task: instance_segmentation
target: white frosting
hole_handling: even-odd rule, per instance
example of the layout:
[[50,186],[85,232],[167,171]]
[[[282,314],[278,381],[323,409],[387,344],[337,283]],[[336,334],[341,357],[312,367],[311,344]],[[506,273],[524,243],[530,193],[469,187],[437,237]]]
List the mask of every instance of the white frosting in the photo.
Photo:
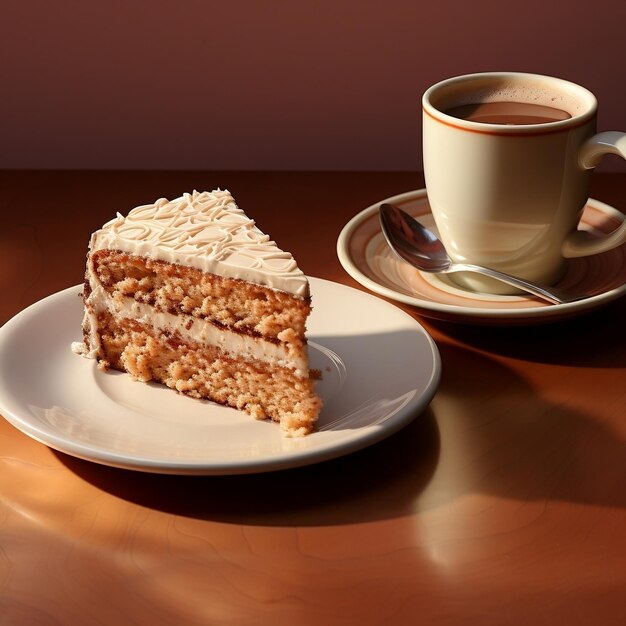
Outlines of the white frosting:
[[[95,358],[100,347],[96,318],[99,312],[107,311],[118,318],[134,320],[158,332],[165,330],[178,334],[183,340],[214,346],[235,357],[244,356],[275,365],[294,369],[297,376],[308,377],[307,359],[300,354],[296,354],[284,344],[276,344],[260,339],[218,328],[209,322],[186,315],[174,315],[166,312],[156,311],[152,306],[137,302],[130,296],[115,301],[97,281],[91,280],[92,291],[89,297],[85,314],[89,318],[91,331],[89,340],[91,351],[85,350],[84,344],[73,346],[73,350],[89,358]],[[189,321],[194,322],[187,328]]]
[[91,236],[90,250],[112,249],[196,268],[230,278],[237,278],[304,297],[309,295],[308,281],[290,253],[281,250],[266,234],[262,233],[237,205],[228,191],[219,189],[212,192],[192,192],[170,201],[164,198],[151,205],[140,206],[130,211],[126,218],[119,214]]

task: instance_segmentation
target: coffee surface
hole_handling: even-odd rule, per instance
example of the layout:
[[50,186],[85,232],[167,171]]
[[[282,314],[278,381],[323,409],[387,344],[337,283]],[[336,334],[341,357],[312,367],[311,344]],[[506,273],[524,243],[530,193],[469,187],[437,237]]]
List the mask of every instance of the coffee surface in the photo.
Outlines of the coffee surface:
[[532,103],[508,101],[501,102],[486,102],[456,106],[443,111],[448,115],[461,119],[481,123],[508,125],[528,125],[541,124],[569,119],[571,115],[565,111],[555,108]]

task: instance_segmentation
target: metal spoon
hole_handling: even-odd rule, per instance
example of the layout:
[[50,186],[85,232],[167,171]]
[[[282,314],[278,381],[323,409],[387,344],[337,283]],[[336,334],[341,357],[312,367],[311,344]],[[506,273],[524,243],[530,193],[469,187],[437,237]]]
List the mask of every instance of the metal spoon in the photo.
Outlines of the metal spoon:
[[379,215],[382,231],[391,249],[401,258],[421,271],[437,273],[473,272],[488,276],[536,296],[553,304],[560,304],[579,301],[588,297],[569,294],[553,287],[548,287],[534,283],[485,267],[472,264],[456,263],[449,257],[442,243],[435,234],[406,212],[388,203],[382,203],[379,209]]

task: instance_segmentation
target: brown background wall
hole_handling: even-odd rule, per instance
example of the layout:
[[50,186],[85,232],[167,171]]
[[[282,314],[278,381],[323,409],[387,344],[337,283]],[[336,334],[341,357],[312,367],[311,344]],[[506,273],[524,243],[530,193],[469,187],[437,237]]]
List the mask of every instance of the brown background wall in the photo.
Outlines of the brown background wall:
[[[573,2],[481,0],[467,1],[270,0],[200,1],[63,0],[59,1],[3,0],[0,22],[0,168],[324,169],[421,169],[419,98],[427,86],[446,77],[469,72],[505,69],[551,74],[579,82],[594,91],[600,100],[600,129],[626,129],[626,50],[624,43],[626,0],[599,0],[592,3]],[[605,168],[624,167],[611,158]]]

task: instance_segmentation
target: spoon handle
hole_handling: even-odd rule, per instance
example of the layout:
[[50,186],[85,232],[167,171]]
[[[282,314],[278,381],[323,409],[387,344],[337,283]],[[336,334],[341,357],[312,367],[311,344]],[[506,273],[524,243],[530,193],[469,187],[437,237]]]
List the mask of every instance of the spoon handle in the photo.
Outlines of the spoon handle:
[[490,268],[471,264],[457,263],[448,268],[448,272],[453,272],[466,271],[479,273],[493,278],[529,293],[554,304],[564,304],[579,301],[588,298],[588,295],[574,295],[570,293],[566,293],[559,289],[551,286],[550,287],[528,282],[526,280],[509,275]]

